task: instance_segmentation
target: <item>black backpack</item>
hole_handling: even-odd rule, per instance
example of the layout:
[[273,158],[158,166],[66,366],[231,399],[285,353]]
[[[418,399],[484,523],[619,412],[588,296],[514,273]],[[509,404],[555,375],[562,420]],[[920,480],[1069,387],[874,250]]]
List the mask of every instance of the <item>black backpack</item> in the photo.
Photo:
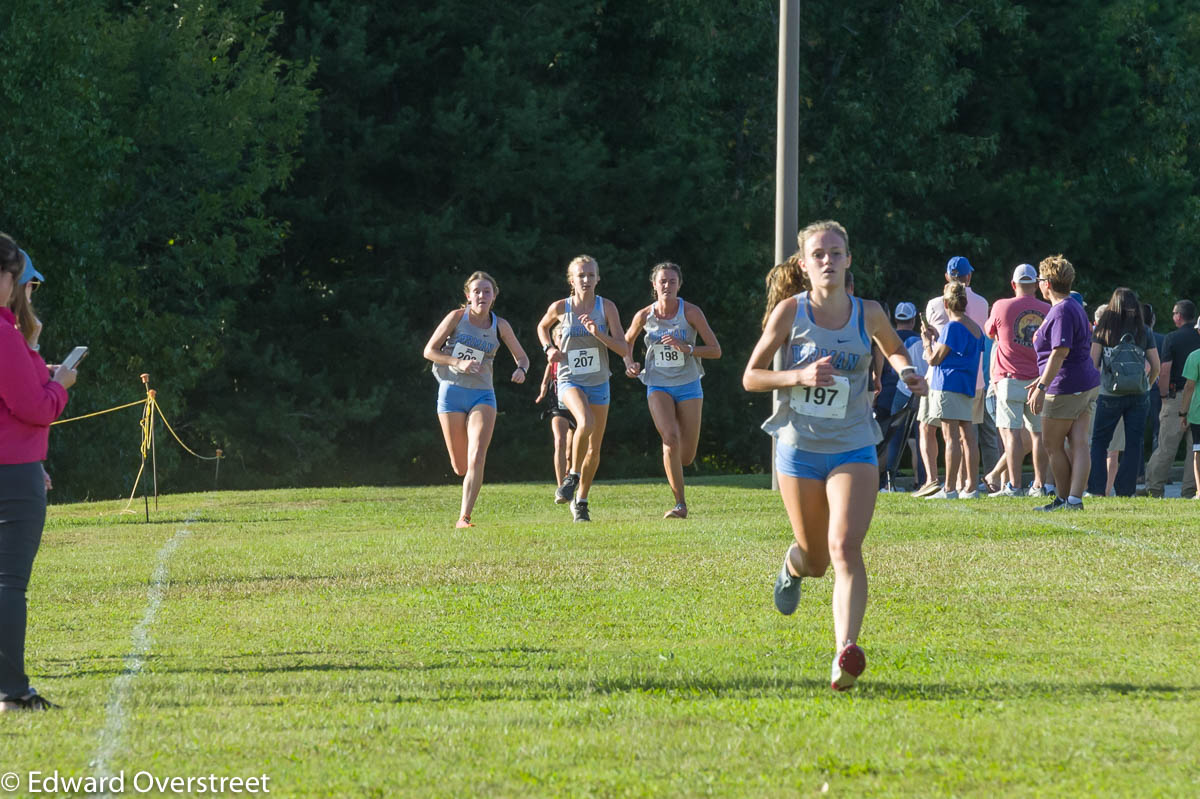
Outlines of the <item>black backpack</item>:
[[1102,378],[1106,392],[1115,395],[1127,395],[1145,393],[1149,389],[1145,371],[1145,350],[1136,344],[1132,335],[1127,333],[1121,337],[1117,345],[1104,350],[1105,356],[1102,360]]

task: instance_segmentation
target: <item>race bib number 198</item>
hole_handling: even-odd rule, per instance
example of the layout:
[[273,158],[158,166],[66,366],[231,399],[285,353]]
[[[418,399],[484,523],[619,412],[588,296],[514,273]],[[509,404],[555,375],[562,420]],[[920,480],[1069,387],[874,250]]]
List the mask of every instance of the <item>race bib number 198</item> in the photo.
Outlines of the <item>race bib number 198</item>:
[[799,414],[806,416],[845,419],[849,394],[849,380],[846,376],[833,375],[834,384],[830,386],[793,386],[790,391],[791,395],[790,406]]
[[652,346],[652,355],[653,361],[657,368],[668,371],[682,368],[684,364],[684,354],[679,350],[669,345],[663,344],[656,344]]
[[579,375],[597,372],[601,369],[598,348],[591,348],[568,350],[568,365],[572,375]]

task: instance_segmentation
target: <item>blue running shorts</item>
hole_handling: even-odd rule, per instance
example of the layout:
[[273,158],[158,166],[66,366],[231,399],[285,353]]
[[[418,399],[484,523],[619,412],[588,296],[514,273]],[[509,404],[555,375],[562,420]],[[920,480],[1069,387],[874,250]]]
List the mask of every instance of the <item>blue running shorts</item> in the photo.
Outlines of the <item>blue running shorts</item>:
[[840,453],[814,453],[797,449],[777,440],[775,451],[775,465],[778,472],[792,477],[821,480],[826,480],[831,472],[839,466],[852,463],[867,463],[877,467],[878,463],[875,446],[868,446]]
[[610,405],[610,390],[608,381],[598,385],[592,386],[583,386],[569,383],[564,381],[560,381],[558,389],[560,399],[568,389],[577,389],[583,392],[587,400],[590,405]]
[[496,408],[497,404],[494,391],[490,389],[471,389],[461,387],[449,382],[440,382],[437,400],[437,413],[469,413],[476,405],[483,404]]
[[676,403],[687,400],[703,398],[703,391],[701,385],[701,381],[698,377],[696,380],[685,384],[673,386],[647,386],[647,398],[654,392],[662,392],[671,396]]

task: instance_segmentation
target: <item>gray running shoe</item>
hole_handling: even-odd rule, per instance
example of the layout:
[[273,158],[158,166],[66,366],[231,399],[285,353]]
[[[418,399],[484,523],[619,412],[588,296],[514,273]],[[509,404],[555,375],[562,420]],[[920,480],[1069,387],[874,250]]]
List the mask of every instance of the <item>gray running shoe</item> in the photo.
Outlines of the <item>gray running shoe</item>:
[[591,521],[588,509],[588,502],[584,500],[572,503],[572,513],[574,522],[589,522]]
[[1064,500],[1056,496],[1050,503],[1044,506],[1039,506],[1034,509],[1040,511],[1048,512],[1060,510],[1066,503]]
[[564,478],[562,484],[556,489],[555,496],[555,504],[564,504],[570,502],[574,496],[579,480],[579,476],[569,472]]
[[784,615],[790,615],[794,613],[798,605],[801,594],[801,577],[795,577],[790,574],[787,567],[790,551],[790,546],[774,585],[774,602],[777,609]]

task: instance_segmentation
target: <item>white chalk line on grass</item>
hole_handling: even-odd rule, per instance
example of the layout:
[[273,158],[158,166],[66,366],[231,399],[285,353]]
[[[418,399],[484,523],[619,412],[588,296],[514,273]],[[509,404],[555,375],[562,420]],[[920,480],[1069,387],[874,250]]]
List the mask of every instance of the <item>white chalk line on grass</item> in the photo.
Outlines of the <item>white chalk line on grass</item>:
[[97,752],[90,764],[96,777],[113,776],[110,771],[110,761],[122,742],[127,716],[126,704],[135,678],[142,672],[151,644],[150,632],[162,603],[166,588],[169,582],[167,564],[173,554],[184,539],[192,534],[188,526],[196,520],[194,514],[185,520],[184,524],[159,551],[147,595],[147,604],[141,620],[134,629],[131,636],[131,649],[124,659],[124,670],[115,679],[110,690],[106,711],[106,724],[100,734]]
[[1072,524],[1059,524],[1058,526],[1077,532],[1084,533],[1099,538],[1111,541],[1156,557],[1171,561],[1200,576],[1200,564],[1178,554],[1146,545],[1140,541],[1123,536],[1087,528]]
[[[1149,546],[1138,540],[1117,534],[1092,529],[1069,523],[1064,523],[1051,519],[1045,520],[1060,528],[1082,533],[1142,552],[1149,555],[1171,561],[1187,570],[1200,576],[1200,563],[1172,552]],[[1061,514],[1069,511],[1055,511]]]

